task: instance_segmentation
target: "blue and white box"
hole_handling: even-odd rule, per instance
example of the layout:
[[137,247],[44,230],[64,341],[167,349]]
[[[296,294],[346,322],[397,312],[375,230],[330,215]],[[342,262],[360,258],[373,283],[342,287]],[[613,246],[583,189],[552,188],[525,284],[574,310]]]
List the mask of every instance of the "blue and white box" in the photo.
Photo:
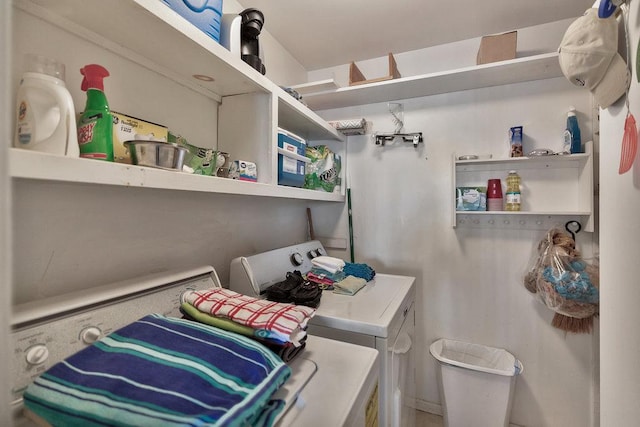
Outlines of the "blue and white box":
[[180,15],[217,42],[220,40],[220,31],[222,15],[222,0],[161,0],[165,4]]
[[305,156],[306,152],[306,141],[302,138],[292,133],[281,128],[278,128],[278,184],[281,185],[296,187],[304,187],[306,164],[310,160]]

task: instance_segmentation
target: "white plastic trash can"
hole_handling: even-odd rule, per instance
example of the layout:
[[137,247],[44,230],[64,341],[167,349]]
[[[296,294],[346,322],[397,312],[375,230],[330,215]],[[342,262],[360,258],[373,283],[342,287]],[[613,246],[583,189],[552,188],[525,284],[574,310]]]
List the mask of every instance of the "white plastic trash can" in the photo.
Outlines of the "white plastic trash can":
[[439,339],[430,345],[430,353],[439,361],[438,378],[445,427],[494,426],[508,426],[509,422],[516,376],[523,371],[523,364],[506,350],[475,344],[445,339]]

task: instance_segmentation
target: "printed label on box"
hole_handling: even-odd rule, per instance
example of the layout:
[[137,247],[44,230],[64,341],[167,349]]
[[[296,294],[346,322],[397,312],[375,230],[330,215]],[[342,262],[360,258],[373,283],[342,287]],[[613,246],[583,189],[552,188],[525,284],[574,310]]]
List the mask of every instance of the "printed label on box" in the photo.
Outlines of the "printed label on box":
[[114,161],[122,163],[131,163],[131,159],[130,154],[124,144],[125,141],[138,140],[167,141],[168,131],[166,127],[112,111],[113,121],[113,141]]

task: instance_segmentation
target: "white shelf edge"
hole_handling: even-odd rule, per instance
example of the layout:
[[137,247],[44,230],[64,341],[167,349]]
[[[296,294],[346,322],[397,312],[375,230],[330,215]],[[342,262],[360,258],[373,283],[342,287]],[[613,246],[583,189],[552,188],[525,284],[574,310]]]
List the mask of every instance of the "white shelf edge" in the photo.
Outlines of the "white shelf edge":
[[584,160],[588,158],[591,153],[580,153],[578,154],[557,155],[530,157],[500,158],[485,159],[463,160],[455,160],[456,166],[477,165],[486,165],[505,164],[512,163],[516,164],[522,162],[526,163],[529,162],[567,162],[577,160]]
[[[343,142],[347,139],[334,128],[325,121],[316,113],[284,91],[278,87],[278,100],[279,109],[286,117],[279,117],[279,126],[287,128],[287,122],[295,121],[295,129],[287,129],[309,140],[316,140],[321,139],[334,140]],[[287,110],[280,110],[280,105],[283,105],[289,109],[298,112],[292,116],[286,114]]]
[[288,87],[298,92],[299,94],[304,95],[333,90],[339,89],[340,88],[334,79],[325,79],[322,80],[311,82],[290,86]]
[[472,227],[470,228],[497,229],[528,230],[547,230],[551,228],[564,227],[567,221],[573,221],[577,220],[581,223],[582,227],[581,231],[588,232],[593,232],[593,216],[591,212],[577,211],[521,211],[517,212],[501,211],[454,211],[452,229]]
[[304,99],[312,110],[321,110],[426,96],[487,87],[558,77],[563,76],[559,65],[557,52],[552,52],[487,64],[465,67],[457,69],[411,76],[363,85],[345,87],[332,90],[307,94]]
[[132,165],[60,156],[16,148],[10,148],[9,153],[9,173],[12,178],[62,182],[130,187],[240,195],[324,201],[344,202],[344,196],[338,193],[329,193],[299,188],[197,175]]
[[587,216],[592,214],[590,212],[582,211],[456,211],[456,215],[507,215],[524,216],[531,215],[554,216]]

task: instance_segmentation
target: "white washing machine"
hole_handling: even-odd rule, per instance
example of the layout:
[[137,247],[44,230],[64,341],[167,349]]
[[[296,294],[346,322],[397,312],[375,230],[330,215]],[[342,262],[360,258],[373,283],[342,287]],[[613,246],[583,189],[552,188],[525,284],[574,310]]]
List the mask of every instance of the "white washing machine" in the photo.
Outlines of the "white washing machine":
[[[180,317],[179,307],[182,293],[190,289],[207,289],[221,285],[213,267],[206,266],[181,271],[167,272],[43,300],[14,307],[11,336],[13,349],[11,392],[13,397],[14,423],[17,427],[39,425],[23,414],[22,395],[28,384],[53,365],[106,335],[150,313],[158,313],[168,316]],[[308,336],[305,349],[289,364],[293,374],[278,391],[276,397],[287,402],[285,408],[276,421],[277,426],[355,426],[362,427],[375,425],[378,387],[379,357],[375,350],[315,336]]]
[[[414,301],[415,297],[414,277],[382,274],[376,274],[373,280],[353,296],[335,294],[330,291],[324,291],[316,314],[309,323],[309,334],[373,348],[379,350],[380,360],[379,418],[381,426],[411,426],[415,424],[415,382],[413,352],[415,321]],[[305,274],[312,269],[311,258],[327,254],[319,241],[310,241],[295,245],[234,259],[230,267],[230,289],[246,295],[262,296],[267,288],[284,279],[288,271],[298,270]]]

